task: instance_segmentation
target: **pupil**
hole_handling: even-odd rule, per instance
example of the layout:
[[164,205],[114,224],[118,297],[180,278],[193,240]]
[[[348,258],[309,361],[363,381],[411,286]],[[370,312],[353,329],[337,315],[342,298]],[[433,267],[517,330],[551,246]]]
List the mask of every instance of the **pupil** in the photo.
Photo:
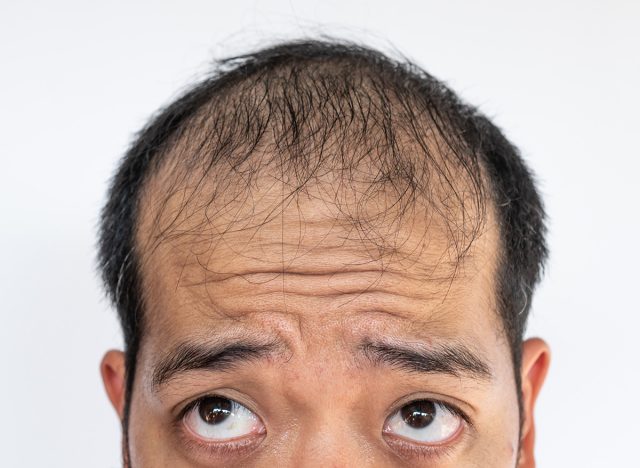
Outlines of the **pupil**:
[[436,408],[434,403],[427,400],[416,401],[402,407],[401,412],[402,417],[406,424],[413,428],[418,429],[426,427],[434,420],[436,412]]
[[199,407],[199,414],[203,421],[212,425],[219,424],[225,420],[230,416],[232,407],[232,402],[228,399],[220,397],[207,397],[200,402]]

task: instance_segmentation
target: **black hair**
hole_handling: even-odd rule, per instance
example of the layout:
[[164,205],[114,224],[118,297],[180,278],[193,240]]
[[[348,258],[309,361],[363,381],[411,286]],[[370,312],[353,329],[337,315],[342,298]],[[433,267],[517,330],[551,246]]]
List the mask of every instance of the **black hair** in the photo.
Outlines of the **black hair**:
[[[418,196],[433,197],[433,186],[439,184],[455,194],[432,204],[440,210],[456,212],[469,206],[468,193],[472,193],[470,216],[461,222],[449,213],[453,226],[449,229],[460,260],[482,229],[488,209],[494,214],[500,233],[496,301],[512,353],[518,389],[521,346],[533,293],[546,257],[544,211],[532,175],[517,150],[496,126],[475,108],[464,103],[441,82],[405,58],[394,59],[369,48],[350,43],[327,40],[291,41],[219,62],[212,73],[154,116],[135,138],[115,173],[102,214],[99,235],[99,263],[105,287],[117,310],[124,335],[127,377],[126,381],[125,432],[138,352],[146,318],[142,274],[141,248],[136,239],[144,185],[171,159],[175,172],[192,173],[197,166],[202,178],[225,180],[241,171],[244,182],[259,170],[255,166],[277,164],[283,172],[294,174],[298,183],[291,191],[299,189],[323,166],[351,172],[366,159],[372,170],[371,185],[382,184],[395,190],[405,207]],[[250,159],[259,153],[272,155],[267,162],[257,163]],[[462,191],[455,180],[465,180]]]

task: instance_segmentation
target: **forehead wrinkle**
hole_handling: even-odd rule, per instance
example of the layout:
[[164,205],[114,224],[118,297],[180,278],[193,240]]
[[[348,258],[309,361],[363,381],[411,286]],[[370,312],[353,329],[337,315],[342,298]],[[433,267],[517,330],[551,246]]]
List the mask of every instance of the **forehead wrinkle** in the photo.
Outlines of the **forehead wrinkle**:
[[[171,308],[173,316],[182,318],[201,328],[206,323],[215,324],[226,321],[242,323],[249,323],[266,318],[285,316],[301,326],[326,326],[332,323],[357,320],[365,322],[376,316],[381,316],[391,320],[400,320],[405,326],[432,329],[436,323],[441,327],[454,330],[462,324],[458,319],[470,310],[471,305],[458,302],[449,302],[445,304],[438,298],[427,300],[418,300],[408,296],[379,292],[366,292],[344,293],[311,297],[307,294],[288,293],[285,302],[281,293],[277,291],[258,293],[250,296],[245,294],[229,294],[215,299],[214,295],[199,298],[190,295],[192,304],[184,303]],[[482,313],[487,313],[487,309],[476,304],[472,309]]]
[[[168,262],[163,262],[161,271],[155,269],[158,289],[170,290],[172,294],[165,294],[165,299],[175,303],[175,299],[207,314],[222,315],[244,315],[243,311],[218,310],[219,302],[216,298],[220,296],[237,299],[265,298],[267,293],[282,301],[284,291],[288,297],[287,302],[289,309],[293,304],[295,295],[301,288],[308,292],[307,297],[322,296],[326,299],[340,300],[342,305],[337,309],[348,313],[346,308],[354,302],[369,300],[368,310],[379,308],[392,315],[406,315],[387,307],[382,308],[373,295],[364,293],[384,292],[400,294],[407,289],[407,294],[426,300],[433,304],[443,303],[447,297],[462,299],[474,289],[473,284],[463,280],[464,271],[459,272],[457,279],[452,279],[445,270],[439,277],[432,271],[427,278],[418,272],[387,265],[383,269],[375,262],[359,265],[351,265],[338,272],[330,269],[325,273],[316,269],[295,269],[288,267],[284,274],[279,268],[274,269],[272,264],[257,269],[246,264],[244,270],[236,263],[230,271],[212,272],[209,265],[194,264],[184,265],[184,257],[178,267],[167,270]],[[244,283],[252,288],[248,289],[238,286]],[[274,305],[273,310],[281,309],[278,305]],[[317,290],[319,284],[325,290]],[[192,291],[187,295],[185,288]],[[173,257],[174,261],[178,262],[178,257]],[[293,288],[284,290],[282,286]],[[256,290],[256,285],[263,289]],[[470,281],[472,276],[466,275]]]
[[[307,336],[307,330],[312,323],[323,324],[346,322],[354,324],[371,322],[375,318],[386,317],[385,322],[398,324],[410,331],[419,335],[427,329],[431,336],[435,332],[441,336],[454,336],[469,325],[459,321],[470,307],[484,314],[492,308],[490,294],[477,300],[479,292],[490,293],[486,288],[478,288],[467,282],[456,281],[447,294],[448,299],[443,297],[441,285],[449,282],[446,277],[428,287],[429,283],[421,279],[407,277],[406,272],[385,272],[382,283],[362,278],[365,273],[374,278],[380,278],[380,271],[375,269],[367,273],[357,272],[338,274],[287,274],[286,276],[305,280],[312,279],[317,284],[325,283],[330,278],[339,279],[354,278],[359,282],[352,292],[336,291],[335,284],[327,297],[313,297],[313,288],[305,287],[286,293],[286,307],[283,306],[282,282],[277,280],[283,273],[276,271],[272,275],[275,280],[267,281],[275,286],[270,290],[264,289],[262,273],[243,275],[231,275],[225,279],[198,287],[181,287],[157,301],[158,307],[152,316],[164,318],[161,322],[154,320],[154,325],[167,330],[186,327],[190,333],[200,333],[204,330],[215,332],[225,324],[259,324],[263,321],[285,317],[300,336]],[[397,284],[406,286],[406,297],[394,285],[393,278]],[[373,283],[376,286],[361,292]],[[320,315],[314,311],[324,311]]]
[[[446,248],[442,247],[433,249],[437,236],[428,237],[428,232],[422,232],[418,242],[408,246],[415,250],[397,249],[387,258],[379,257],[366,253],[361,241],[337,234],[332,236],[331,230],[336,225],[334,220],[329,229],[321,229],[321,223],[315,229],[304,226],[306,235],[300,240],[275,240],[278,229],[267,230],[263,225],[260,238],[256,231],[248,232],[246,236],[233,236],[227,235],[216,237],[202,236],[200,241],[189,243],[164,242],[153,271],[162,271],[169,277],[172,269],[188,273],[184,278],[191,277],[188,283],[198,284],[229,276],[242,275],[252,272],[278,272],[308,274],[340,273],[345,271],[372,270],[401,272],[408,276],[421,276],[427,280],[437,280],[441,278],[450,278],[459,260],[448,258]],[[466,260],[470,262],[474,255],[470,254]]]
[[[227,296],[235,290],[240,294],[252,294],[260,292],[283,292],[287,293],[306,292],[310,295],[333,295],[345,293],[376,291],[401,294],[410,294],[417,298],[430,298],[437,291],[450,286],[451,276],[445,271],[440,276],[433,274],[426,278],[419,272],[410,272],[403,269],[388,267],[376,263],[344,265],[337,271],[331,264],[321,268],[316,265],[312,268],[301,266],[295,268],[287,267],[283,270],[279,265],[267,264],[254,267],[245,262],[228,271],[213,271],[194,262],[187,266],[182,264],[179,287],[192,288],[210,286],[216,291],[224,291]],[[473,280],[472,274],[466,274],[462,279]],[[464,286],[461,282],[457,282],[460,288]],[[183,270],[188,268],[189,272],[185,274]]]
[[[460,269],[460,258],[452,258],[447,244],[450,236],[446,226],[433,216],[419,217],[415,208],[404,218],[403,233],[396,229],[390,231],[395,239],[392,243],[401,244],[376,258],[376,248],[380,252],[376,239],[362,236],[363,232],[349,218],[332,216],[327,206],[332,204],[326,196],[312,197],[312,207],[324,206],[325,210],[316,211],[303,209],[309,201],[309,196],[289,198],[296,204],[277,211],[272,207],[257,210],[253,191],[232,210],[233,201],[226,205],[232,218],[238,218],[237,213],[249,210],[249,214],[277,212],[280,217],[265,224],[261,221],[251,224],[251,216],[243,216],[245,224],[234,229],[230,224],[218,230],[218,220],[206,218],[197,229],[184,238],[180,236],[162,244],[159,252],[150,257],[143,280],[154,284],[149,294],[155,296],[162,290],[178,293],[185,287],[192,289],[201,288],[201,303],[215,303],[215,283],[221,277],[241,277],[257,272],[285,273],[273,279],[282,281],[281,293],[290,273],[312,276],[322,273],[336,280],[340,276],[335,274],[355,267],[369,269],[375,264],[373,274],[404,273],[406,277],[423,277],[422,290],[438,297],[443,289],[447,294],[460,295],[456,281],[471,277],[477,264],[475,255],[486,258],[486,249],[473,250],[464,260],[468,267]],[[296,221],[286,233],[284,222],[285,215]],[[328,297],[340,296],[339,287],[331,293]],[[361,289],[368,292],[371,288],[370,282]],[[346,300],[345,306],[354,300],[351,296]],[[260,200],[268,200],[267,193]],[[487,246],[477,240],[476,245]],[[286,238],[281,236],[296,233]],[[200,241],[194,242],[194,235]],[[402,243],[396,240],[402,236]],[[193,298],[187,300],[193,304]]]
[[[401,299],[434,303],[444,302],[443,290],[450,289],[449,294],[453,299],[465,297],[469,283],[458,280],[451,288],[449,276],[423,278],[419,275],[410,275],[406,271],[374,268],[360,269],[361,267],[339,272],[321,273],[305,271],[283,273],[277,269],[253,269],[206,276],[198,275],[200,268],[195,266],[196,273],[184,273],[185,265],[179,272],[175,273],[174,279],[162,274],[157,280],[168,286],[159,289],[172,292],[163,296],[172,303],[186,301],[192,306],[197,302],[203,310],[210,308],[216,309],[226,300],[237,302],[265,300],[267,297],[290,301],[300,298],[341,300],[345,305],[359,298],[361,303],[366,298],[373,309],[382,301],[395,297]],[[274,309],[279,308],[274,304]]]
[[[459,327],[466,328],[457,315],[464,315],[463,310],[473,307],[485,315],[491,308],[491,297],[483,297],[482,301],[476,300],[477,292],[475,287],[467,288],[468,284],[459,281],[443,295],[444,286],[449,284],[446,277],[430,285],[420,280],[410,280],[402,275],[388,272],[377,283],[358,274],[302,275],[291,274],[287,276],[305,280],[312,278],[315,285],[325,284],[325,291],[301,283],[297,286],[287,279],[283,284],[291,288],[283,295],[281,273],[272,274],[274,279],[261,278],[261,274],[246,276],[235,275],[217,283],[209,283],[199,287],[181,287],[157,298],[158,313],[150,312],[153,317],[164,316],[163,325],[155,320],[156,324],[169,330],[175,328],[177,319],[192,330],[188,333],[204,328],[216,328],[224,322],[251,322],[260,317],[281,315],[288,316],[300,334],[315,320],[319,323],[355,319],[359,317],[364,321],[369,321],[372,316],[383,316],[392,321],[399,320],[407,326],[416,329],[441,329],[452,333]],[[384,283],[395,276],[397,284],[406,282],[406,291]],[[352,277],[356,282],[351,286],[345,282],[326,283],[332,277],[336,280]],[[375,278],[380,278],[378,270],[368,273]],[[421,284],[421,288],[414,287],[408,283]],[[485,293],[489,292],[484,287],[480,289]],[[209,317],[204,323],[202,317]]]
[[[348,239],[343,236],[334,236],[329,240],[330,231],[322,232],[323,237],[318,240],[306,236],[296,242],[292,240],[277,240],[273,238],[279,230],[272,230],[273,235],[264,232],[258,239],[257,232],[248,233],[248,237],[237,237],[222,236],[214,240],[203,238],[201,243],[165,245],[165,255],[159,266],[166,267],[182,268],[186,265],[198,267],[203,273],[204,281],[214,281],[218,276],[241,275],[251,272],[279,272],[305,274],[320,274],[359,270],[401,271],[410,276],[420,275],[426,279],[442,277],[449,277],[461,260],[448,256],[447,248],[434,246],[434,238],[427,238],[427,234],[423,233],[418,241],[409,246],[412,250],[399,248],[387,255],[376,256],[367,249],[360,240]],[[471,252],[465,259],[465,263],[470,262],[476,254]],[[203,246],[202,251],[196,250],[198,245]]]

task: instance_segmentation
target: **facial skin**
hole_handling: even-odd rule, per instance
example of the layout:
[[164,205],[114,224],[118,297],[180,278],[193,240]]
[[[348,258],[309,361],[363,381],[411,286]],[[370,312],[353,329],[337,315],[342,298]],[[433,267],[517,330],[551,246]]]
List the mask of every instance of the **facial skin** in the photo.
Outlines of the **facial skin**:
[[[314,466],[533,467],[533,408],[548,367],[549,352],[545,342],[535,339],[523,343],[522,389],[524,417],[522,431],[511,355],[496,309],[494,283],[499,237],[492,214],[464,260],[457,261],[447,223],[418,201],[410,214],[399,217],[386,193],[369,199],[357,218],[377,222],[355,226],[348,207],[359,206],[358,190],[333,190],[336,181],[315,184],[283,202],[284,184],[266,174],[248,196],[231,195],[206,209],[179,209],[178,196],[160,213],[153,201],[162,185],[161,179],[147,192],[138,236],[140,245],[149,247],[148,241],[169,218],[183,235],[170,236],[154,248],[144,248],[145,329],[138,358],[129,424],[129,463],[131,467]],[[107,352],[101,367],[107,393],[121,418],[124,406],[124,356],[120,351]],[[234,415],[220,413],[230,408]]]

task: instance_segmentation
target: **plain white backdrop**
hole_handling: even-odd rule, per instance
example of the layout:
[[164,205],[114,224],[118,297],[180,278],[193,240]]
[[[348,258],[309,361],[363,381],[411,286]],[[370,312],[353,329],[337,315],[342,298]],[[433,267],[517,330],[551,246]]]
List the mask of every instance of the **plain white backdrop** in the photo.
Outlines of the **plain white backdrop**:
[[639,218],[640,2],[634,1],[350,1],[109,1],[1,1],[0,8],[0,465],[4,467],[119,467],[119,424],[103,392],[97,366],[105,349],[122,346],[114,311],[103,298],[95,268],[96,227],[108,180],[132,136],[150,114],[206,71],[212,60],[280,39],[326,33],[388,48],[393,45],[490,115],[519,147],[538,176],[550,218],[551,260],[543,283],[536,296],[529,334],[545,337],[554,349],[552,367],[537,410],[537,454],[540,467],[640,467],[637,448],[640,437],[640,395]]

